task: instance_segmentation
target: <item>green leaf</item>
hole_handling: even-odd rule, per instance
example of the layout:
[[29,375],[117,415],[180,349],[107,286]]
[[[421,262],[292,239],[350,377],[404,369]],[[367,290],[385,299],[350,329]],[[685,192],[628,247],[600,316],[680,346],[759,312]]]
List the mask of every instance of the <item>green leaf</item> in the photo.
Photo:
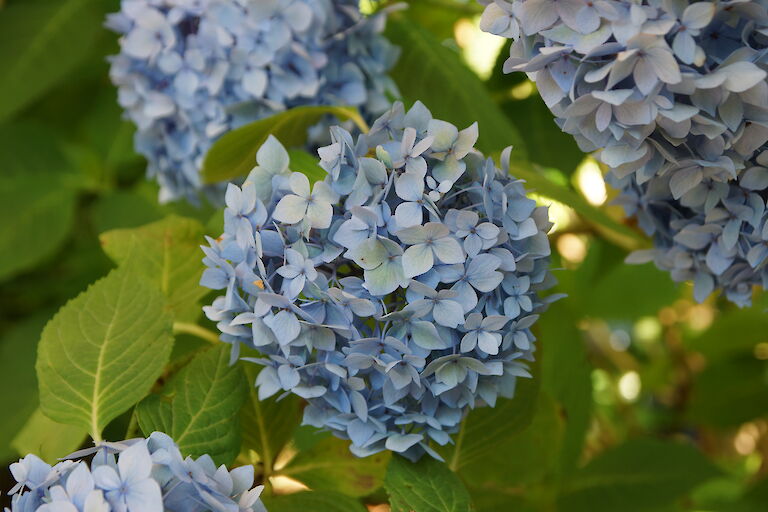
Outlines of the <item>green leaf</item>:
[[33,413],[22,429],[11,441],[11,445],[19,455],[34,454],[50,464],[57,462],[61,458],[81,447],[88,435],[85,428],[55,422],[43,414],[42,410],[38,408]]
[[0,18],[0,67],[3,71],[3,78],[0,82],[0,122],[19,111],[48,90],[56,85],[93,53],[95,47],[94,43],[102,32],[103,17],[108,4],[102,0],[25,0],[21,2],[13,2],[4,9]]
[[40,401],[44,413],[55,421],[85,428],[97,442],[105,425],[144,397],[161,374],[172,350],[172,318],[166,310],[166,303],[161,293],[138,275],[122,270],[116,270],[90,287],[63,307],[45,327],[40,343],[36,368],[40,387]]
[[462,129],[477,121],[479,128],[479,139],[476,147],[486,153],[498,151],[510,145],[514,146],[513,159],[526,160],[526,151],[523,139],[515,127],[491,98],[482,81],[461,61],[461,57],[454,51],[444,46],[428,31],[401,16],[394,16],[387,22],[386,35],[401,48],[401,56],[391,74],[405,100],[410,103],[420,100],[429,108],[435,118],[450,122]]
[[469,512],[472,508],[469,495],[463,484],[456,474],[450,471],[446,465],[428,456],[423,457],[419,462],[413,463],[398,455],[392,457],[387,470],[384,483],[386,490],[389,495],[392,512]]
[[327,116],[334,116],[341,120],[351,120],[363,128],[366,124],[355,108],[339,106],[303,106],[293,108],[261,120],[256,121],[226,133],[216,141],[205,156],[202,172],[202,178],[205,183],[213,183],[230,180],[237,177],[246,175],[256,164],[256,153],[270,134],[275,136],[286,147],[302,146],[307,139],[307,130]]
[[551,470],[558,457],[562,438],[564,422],[560,416],[558,407],[554,400],[546,394],[541,394],[536,409],[536,413],[527,428],[520,431],[500,436],[480,435],[483,442],[493,447],[486,456],[464,466],[459,473],[473,494],[481,494],[485,491],[509,492],[521,486],[540,482]]
[[[694,379],[690,401],[687,411],[688,418],[693,422],[718,427],[735,427],[750,420],[768,415],[768,364],[764,361],[759,360],[749,353],[740,357],[723,360],[712,359],[701,373],[697,374]],[[731,336],[720,341],[727,343]]]
[[563,512],[614,512],[618,510],[625,512],[648,512],[658,510],[680,498],[704,481],[720,475],[720,471],[714,466],[694,447],[683,444],[646,439],[639,439],[626,442],[601,454],[576,474],[559,500],[559,510]]
[[318,157],[314,156],[303,150],[296,149],[292,149],[288,151],[290,159],[290,169],[295,172],[300,172],[306,175],[309,179],[310,183],[323,180],[328,174],[318,163]]
[[486,459],[489,455],[498,450],[498,444],[489,442],[488,439],[500,440],[519,432],[528,427],[534,416],[540,388],[540,363],[541,351],[537,351],[537,357],[530,367],[533,378],[518,378],[516,386],[516,392],[513,399],[500,398],[495,407],[483,407],[472,410],[463,421],[459,433],[455,436],[455,444],[439,450],[453,471],[460,472],[465,467]]
[[0,127],[0,155],[6,155],[0,175],[0,217],[6,220],[0,224],[0,281],[35,266],[51,256],[62,244],[71,230],[80,180],[61,151],[55,139],[55,135],[40,126],[27,124]]
[[586,434],[590,424],[592,408],[592,383],[591,376],[592,368],[586,357],[586,350],[580,330],[577,328],[578,318],[572,311],[573,300],[563,299],[550,306],[546,314],[542,316],[537,324],[537,335],[545,347],[542,354],[537,353],[537,357],[541,358],[542,388],[556,400],[565,424],[565,429],[559,457],[558,474],[568,474],[575,468],[580,457]]
[[199,456],[208,453],[218,464],[229,464],[238,454],[240,447],[240,422],[239,411],[246,397],[245,381],[240,366],[229,366],[230,345],[221,344],[201,352],[166,385],[160,394],[153,394],[140,402],[137,408],[139,424],[143,432],[147,435],[154,431],[162,431],[173,437],[184,455]]
[[162,220],[138,228],[113,230],[102,234],[100,239],[105,252],[119,265],[130,263],[133,269],[158,285],[168,299],[169,307],[178,319],[196,319],[200,313],[199,301],[208,292],[198,284],[203,268],[200,244],[204,242],[203,236],[204,230],[203,225],[194,220],[175,216],[170,216]]
[[356,500],[347,496],[337,493],[317,491],[308,491],[291,494],[278,496],[264,496],[262,500],[266,508],[270,512],[366,512],[366,507]]
[[[679,297],[679,287],[670,277],[668,273],[658,270],[653,264],[631,265],[621,263],[604,270],[598,281],[589,283],[589,289],[584,291],[588,294],[588,299],[580,304],[584,313],[593,317],[629,320],[655,314],[665,306],[674,302]],[[617,292],[620,288],[623,299],[617,300]]]
[[299,452],[278,474],[290,477],[303,483],[312,489],[337,491],[350,496],[365,496],[370,494],[382,485],[390,456],[390,452],[382,452],[363,458],[358,458],[349,451],[349,441],[339,439],[334,437],[330,437],[322,440],[308,450]]
[[759,343],[768,341],[768,318],[762,305],[747,309],[735,309],[725,312],[714,321],[711,326],[697,336],[688,339],[686,345],[690,349],[698,351],[705,356],[714,360],[732,356],[752,354],[755,346]]
[[3,420],[0,424],[0,460],[9,460],[16,452],[10,448],[10,442],[36,409],[38,404],[37,385],[34,369],[36,351],[41,332],[50,315],[44,313],[33,316],[19,323],[0,338],[0,389],[9,391],[0,395],[0,410],[4,411]]
[[570,207],[586,221],[601,229],[601,233],[608,237],[612,241],[636,249],[648,245],[648,240],[636,231],[615,220],[603,211],[590,204],[586,199],[570,188],[557,184],[532,168],[529,165],[511,161],[511,173],[514,177],[525,180],[528,190],[562,203]]
[[290,439],[301,421],[302,409],[301,400],[295,395],[291,394],[279,400],[275,397],[259,400],[255,381],[260,368],[254,364],[247,364],[243,366],[248,385],[248,397],[241,411],[241,418],[243,445],[244,450],[252,450],[257,453],[264,466],[264,472],[267,477],[271,475],[275,460]]

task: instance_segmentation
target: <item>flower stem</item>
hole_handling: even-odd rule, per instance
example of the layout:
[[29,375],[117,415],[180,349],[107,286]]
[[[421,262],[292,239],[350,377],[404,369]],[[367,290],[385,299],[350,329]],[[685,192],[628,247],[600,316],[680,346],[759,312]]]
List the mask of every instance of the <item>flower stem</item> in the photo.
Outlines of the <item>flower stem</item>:
[[195,324],[182,322],[174,322],[173,329],[174,334],[187,334],[192,335],[209,342],[215,344],[219,343],[219,337],[215,332]]

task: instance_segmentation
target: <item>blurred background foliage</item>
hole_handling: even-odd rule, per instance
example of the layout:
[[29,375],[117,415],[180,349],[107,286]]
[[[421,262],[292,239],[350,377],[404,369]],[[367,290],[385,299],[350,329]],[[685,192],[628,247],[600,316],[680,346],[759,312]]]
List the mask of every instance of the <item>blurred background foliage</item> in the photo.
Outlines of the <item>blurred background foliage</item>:
[[[551,237],[559,291],[569,296],[553,305],[538,323],[539,350],[533,380],[521,383],[517,398],[494,409],[473,411],[457,436],[457,445],[444,452],[449,471],[432,460],[420,463],[438,495],[451,494],[455,509],[441,508],[435,500],[417,501],[402,484],[414,468],[390,466],[385,476],[383,456],[360,460],[349,456],[344,443],[299,426],[301,405],[295,399],[258,404],[253,391],[242,414],[245,447],[238,462],[258,462],[274,496],[265,499],[270,510],[360,510],[360,497],[370,510],[385,511],[388,490],[394,510],[424,511],[463,510],[471,500],[478,511],[760,511],[768,509],[768,299],[757,295],[754,306],[743,310],[715,297],[696,305],[689,285],[678,286],[651,265],[629,266],[622,262],[629,250],[648,244],[611,203],[614,192],[606,189],[599,165],[558,129],[532,84],[524,75],[505,76],[500,71],[507,52],[505,41],[478,30],[480,5],[456,0],[414,0],[392,16],[386,33],[403,51],[393,75],[408,105],[419,98],[439,117],[463,126],[480,121],[479,149],[493,154],[513,143],[515,173],[526,180],[540,202],[548,205],[555,224]],[[39,411],[34,366],[36,345],[45,322],[68,301],[116,266],[102,248],[107,230],[138,227],[174,214],[197,220],[209,234],[220,232],[220,215],[210,206],[193,207],[183,203],[158,205],[156,185],[144,180],[145,163],[132,150],[132,126],[122,120],[107,73],[106,57],[116,51],[116,38],[101,27],[104,14],[117,9],[117,0],[0,0],[0,219],[0,460],[9,463],[29,451],[51,460],[80,446],[86,435],[77,428],[54,424]],[[206,343],[185,334],[176,337],[175,360]],[[106,438],[122,438],[130,422],[126,413],[107,427]],[[307,487],[327,493],[284,496]],[[270,436],[250,436],[257,421]],[[2,489],[11,487],[8,471],[2,470]],[[191,241],[189,258],[201,258]],[[190,321],[203,321],[196,309]]]

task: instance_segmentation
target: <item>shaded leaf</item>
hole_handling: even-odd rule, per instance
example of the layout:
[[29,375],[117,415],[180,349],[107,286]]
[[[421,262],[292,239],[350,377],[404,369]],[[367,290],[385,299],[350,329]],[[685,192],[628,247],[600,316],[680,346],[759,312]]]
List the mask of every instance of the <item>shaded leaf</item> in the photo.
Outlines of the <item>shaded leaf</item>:
[[744,309],[734,309],[724,313],[720,316],[704,331],[697,336],[688,339],[686,344],[688,348],[698,351],[708,358],[719,359],[730,356],[749,354],[753,352],[754,346],[759,343],[768,341],[768,318],[762,306],[755,306],[754,308]]
[[701,423],[717,427],[737,426],[744,422],[768,415],[768,365],[750,354],[741,357],[723,360],[712,359],[702,372],[695,376],[692,388],[692,394],[687,412],[689,419],[697,423]]
[[241,411],[242,439],[242,445],[243,449],[256,451],[264,466],[264,472],[268,477],[271,473],[276,458],[288,442],[301,421],[302,409],[301,401],[296,395],[290,394],[279,400],[274,396],[264,400],[259,400],[255,381],[259,371],[259,367],[253,364],[247,364],[243,366],[248,386],[248,397]]
[[528,426],[521,431],[502,436],[483,436],[483,441],[494,448],[485,457],[463,467],[460,474],[473,496],[487,491],[499,493],[511,492],[523,485],[531,484],[541,481],[552,469],[560,450],[564,425],[556,403],[547,394],[540,394],[536,409],[536,413]]
[[477,121],[480,130],[477,148],[486,153],[500,150],[510,145],[514,145],[513,158],[522,160],[526,159],[526,148],[518,131],[491,98],[483,83],[462,61],[456,52],[444,46],[428,31],[402,17],[393,17],[387,23],[386,35],[401,48],[401,56],[391,74],[406,101],[410,103],[420,100],[429,108],[435,118],[450,122],[462,129]]
[[320,491],[308,491],[279,496],[263,496],[263,503],[269,512],[365,512],[366,508],[359,502],[354,499],[344,495],[336,493]]
[[0,409],[4,411],[3,419],[0,423],[0,460],[8,460],[17,453],[10,446],[11,441],[38,408],[37,383],[34,370],[36,352],[41,333],[50,315],[43,313],[32,316],[19,323],[0,339],[0,388],[6,391],[0,397]]
[[520,432],[530,425],[535,413],[541,384],[540,375],[540,365],[541,351],[537,351],[537,357],[530,367],[533,378],[518,378],[514,399],[500,398],[494,407],[483,407],[472,410],[463,421],[460,431],[455,437],[455,445],[449,445],[440,451],[452,470],[460,472],[466,466],[472,467],[476,463],[483,461],[500,447],[496,442],[488,442],[489,439],[501,440]]
[[157,289],[139,276],[124,270],[116,270],[90,287],[62,308],[45,327],[40,342],[36,367],[40,388],[40,400],[43,412],[55,421],[70,424],[85,429],[97,440],[106,424],[144,397],[163,370],[172,349],[172,318],[166,310],[165,299]]
[[270,134],[275,136],[285,147],[303,146],[307,139],[307,130],[325,117],[331,115],[343,121],[350,119],[360,126],[366,126],[357,110],[351,107],[333,106],[303,106],[294,108],[254,122],[228,132],[216,141],[205,156],[202,172],[202,178],[205,183],[213,183],[230,180],[237,177],[246,175],[256,164],[256,153]]
[[365,496],[372,493],[382,485],[390,456],[390,452],[382,452],[363,458],[358,458],[349,451],[349,441],[343,440],[333,437],[329,437],[321,440],[314,446],[308,450],[302,451],[283,468],[277,473],[300,481],[312,489],[337,491],[350,496]]
[[537,354],[542,360],[542,386],[556,401],[565,425],[562,443],[559,455],[558,474],[568,474],[574,469],[581,455],[582,449],[591,418],[592,406],[592,383],[591,376],[592,368],[586,357],[586,350],[581,333],[577,327],[578,318],[572,311],[573,300],[565,299],[552,305],[537,323],[538,329],[537,333],[545,346],[544,354]]
[[158,285],[168,299],[169,306],[177,318],[194,319],[200,314],[199,300],[206,294],[206,289],[198,285],[203,268],[201,251],[199,247],[203,241],[204,227],[195,220],[174,216],[170,216],[164,219],[138,228],[113,230],[102,234],[100,240],[105,251],[119,266],[130,261],[133,269]]
[[466,512],[472,509],[469,494],[460,479],[445,464],[426,456],[415,464],[400,456],[396,455],[392,457],[386,473],[384,485],[389,496],[392,512]]
[[0,155],[6,155],[0,175],[0,216],[7,221],[0,224],[0,280],[35,266],[51,256],[62,244],[71,230],[80,178],[74,173],[55,140],[55,135],[36,125],[20,124],[0,128]]
[[162,431],[173,437],[183,455],[199,456],[208,453],[218,464],[230,464],[238,454],[240,446],[240,422],[239,411],[246,397],[245,382],[240,366],[229,366],[230,347],[224,343],[201,352],[165,385],[161,393],[151,395],[140,402],[137,408],[139,424],[146,436],[155,431]]
[[50,464],[57,462],[62,457],[78,449],[84,442],[88,436],[86,429],[76,426],[54,422],[43,414],[42,410],[38,408],[32,414],[22,428],[10,443],[13,448],[20,456],[31,453],[38,456]]
[[101,0],[26,0],[22,2],[14,2],[7,6],[0,17],[0,66],[3,70],[3,79],[0,83],[0,121],[19,111],[46,91],[55,86],[93,53],[96,39],[103,30],[102,24],[108,3]]
[[626,512],[659,510],[689,492],[697,485],[720,474],[719,470],[714,466],[694,447],[683,444],[646,439],[639,439],[626,442],[601,454],[576,474],[559,500],[559,510],[566,512],[588,511],[593,512],[614,512],[618,510]]

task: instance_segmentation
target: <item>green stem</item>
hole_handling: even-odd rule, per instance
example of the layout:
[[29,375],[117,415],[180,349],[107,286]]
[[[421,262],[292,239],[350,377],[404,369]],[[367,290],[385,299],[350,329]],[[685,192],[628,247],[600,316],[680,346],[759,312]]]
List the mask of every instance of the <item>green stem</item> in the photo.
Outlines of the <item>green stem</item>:
[[214,332],[210,330],[195,324],[183,322],[174,322],[173,329],[174,334],[187,334],[192,335],[209,342],[213,344],[218,344],[220,340],[218,335]]
[[126,432],[125,439],[130,439],[134,437],[139,433],[138,416],[135,408],[131,415],[128,427]]

